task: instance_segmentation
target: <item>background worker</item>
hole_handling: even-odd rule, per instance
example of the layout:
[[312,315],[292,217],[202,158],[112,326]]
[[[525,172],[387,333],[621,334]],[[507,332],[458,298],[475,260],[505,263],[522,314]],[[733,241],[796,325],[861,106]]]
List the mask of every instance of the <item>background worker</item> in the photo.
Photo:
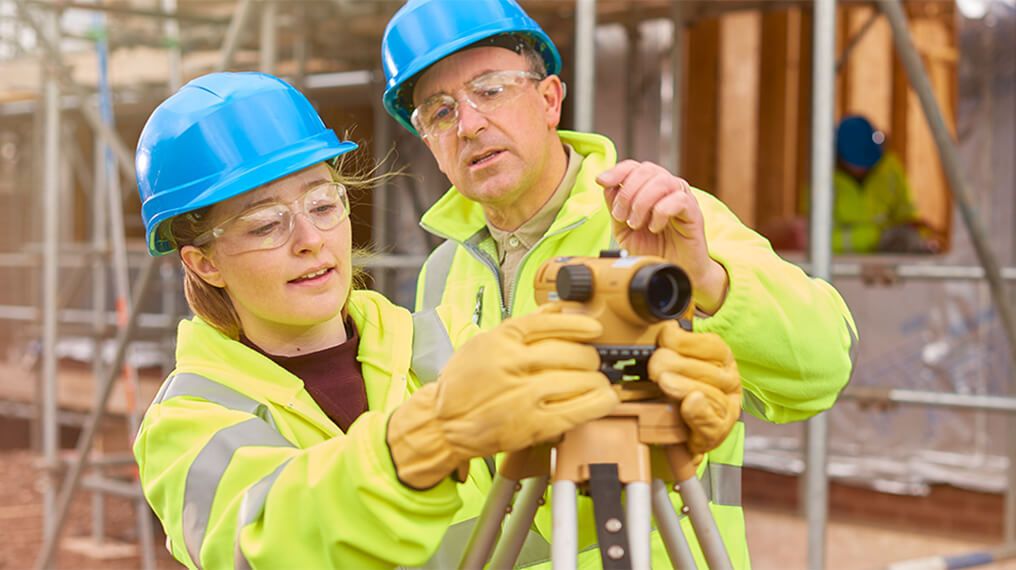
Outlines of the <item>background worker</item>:
[[600,324],[589,317],[548,313],[509,321],[468,341],[446,366],[440,379],[422,388],[409,369],[414,333],[410,314],[374,292],[352,291],[351,235],[347,189],[364,184],[329,162],[357,147],[328,130],[305,97],[280,79],[257,73],[207,75],[189,83],[154,110],[141,135],[135,161],[150,254],[178,252],[184,267],[186,299],[197,317],[180,322],[175,367],[146,414],[134,448],[145,496],[164,526],[172,555],[190,568],[385,568],[422,563],[430,558],[463,502],[479,503],[482,492],[471,477],[461,488],[448,479],[454,469],[471,458],[527,447],[608,412],[617,402],[592,347],[578,343],[600,334]]
[[841,120],[836,130],[836,146],[837,166],[834,176],[834,224],[832,238],[833,249],[837,252],[869,253],[876,252],[935,253],[940,247],[929,226],[918,218],[906,175],[901,163],[893,153],[884,150],[885,134],[876,129],[864,116],[852,115]]
[[[418,335],[433,345],[415,367],[424,376],[435,374],[455,341],[444,334],[439,316],[454,329],[472,321],[487,330],[508,317],[528,314],[536,309],[533,291],[534,274],[544,261],[558,255],[596,255],[615,241],[632,255],[659,255],[685,269],[694,283],[695,335],[673,330],[659,340],[663,349],[649,373],[672,397],[686,397],[680,412],[692,430],[693,452],[710,451],[698,468],[711,490],[712,509],[736,569],[749,566],[739,489],[744,437],[743,424],[737,422],[728,438],[722,426],[740,415],[742,383],[745,410],[775,423],[802,420],[830,407],[850,376],[856,331],[847,307],[834,289],[779,258],[764,239],[743,225],[722,203],[651,162],[617,161],[613,143],[603,135],[558,131],[565,89],[559,77],[561,57],[546,33],[512,0],[410,0],[393,16],[383,37],[382,56],[387,83],[383,99],[386,109],[403,127],[420,136],[453,186],[423,217],[422,227],[447,240],[430,255],[419,277],[416,320]],[[527,563],[549,554],[547,544],[530,540]],[[667,556],[654,532],[653,555],[656,567],[666,567]],[[541,535],[550,536],[549,508],[542,508],[537,521]],[[591,528],[580,529],[580,549],[596,542]],[[599,566],[598,552],[584,551],[581,565]],[[725,357],[731,350],[741,374],[726,372]],[[459,536],[451,532],[442,547],[452,551]]]

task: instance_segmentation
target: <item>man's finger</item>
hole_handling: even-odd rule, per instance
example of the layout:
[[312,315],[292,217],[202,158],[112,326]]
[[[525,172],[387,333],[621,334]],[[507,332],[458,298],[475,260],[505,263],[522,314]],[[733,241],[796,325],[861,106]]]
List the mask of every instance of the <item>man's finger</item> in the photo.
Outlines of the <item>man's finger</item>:
[[633,195],[627,220],[627,225],[634,230],[643,229],[647,222],[650,221],[653,209],[659,202],[667,197],[673,190],[669,180],[662,176],[655,176],[649,180]]
[[[668,194],[654,205],[652,210],[648,228],[650,232],[657,234],[664,230],[671,221],[675,221],[679,226],[690,222],[688,211],[690,204],[688,194],[681,192],[675,192]],[[684,232],[678,232],[685,237],[690,237]]]
[[606,188],[616,186],[622,182],[628,175],[632,171],[640,165],[639,162],[628,159],[617,164],[612,168],[600,174],[596,179],[596,183]]

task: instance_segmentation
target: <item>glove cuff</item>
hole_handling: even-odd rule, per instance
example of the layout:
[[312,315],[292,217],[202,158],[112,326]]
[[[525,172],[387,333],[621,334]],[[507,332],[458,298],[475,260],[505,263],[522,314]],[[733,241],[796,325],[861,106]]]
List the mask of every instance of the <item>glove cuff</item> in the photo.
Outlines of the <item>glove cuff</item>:
[[464,458],[458,456],[445,439],[441,421],[436,416],[437,384],[429,384],[416,392],[390,416],[387,431],[387,442],[399,480],[405,485],[416,490],[424,490],[434,487],[458,467]]

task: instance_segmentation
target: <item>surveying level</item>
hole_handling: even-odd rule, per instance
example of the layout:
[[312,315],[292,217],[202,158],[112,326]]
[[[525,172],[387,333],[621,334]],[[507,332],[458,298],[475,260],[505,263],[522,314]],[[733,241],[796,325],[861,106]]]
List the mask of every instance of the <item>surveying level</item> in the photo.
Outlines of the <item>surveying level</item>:
[[[558,440],[509,454],[502,463],[459,566],[465,570],[514,567],[548,485],[552,485],[552,563],[554,570],[572,570],[578,565],[577,493],[591,496],[601,559],[606,570],[648,570],[651,565],[651,512],[673,567],[684,570],[697,567],[667,492],[670,484],[679,494],[710,569],[726,570],[732,567],[687,447],[688,429],[681,419],[677,403],[665,397],[655,383],[648,380],[647,365],[664,321],[681,318],[688,329],[692,309],[690,280],[681,269],[656,257],[626,257],[618,252],[604,252],[598,257],[566,257],[549,260],[539,269],[536,279],[537,302],[560,301],[564,311],[591,315],[603,324],[603,334],[592,342],[601,356],[601,368],[613,383],[621,402],[609,415],[574,428]],[[502,523],[509,512],[510,517],[502,532]]]

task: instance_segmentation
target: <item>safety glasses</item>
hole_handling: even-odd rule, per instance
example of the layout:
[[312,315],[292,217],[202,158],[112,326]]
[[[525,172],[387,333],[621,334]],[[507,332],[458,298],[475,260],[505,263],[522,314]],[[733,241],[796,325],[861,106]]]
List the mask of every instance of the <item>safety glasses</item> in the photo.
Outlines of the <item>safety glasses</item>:
[[200,248],[214,240],[223,253],[231,255],[254,251],[275,249],[288,242],[293,232],[297,215],[302,214],[318,229],[324,231],[333,229],[348,217],[350,208],[345,186],[336,182],[315,186],[288,203],[272,202],[249,209],[222,222],[212,229],[197,236],[192,244]]
[[495,71],[481,75],[469,81],[453,95],[444,93],[430,97],[415,109],[410,117],[415,128],[425,137],[434,137],[445,133],[456,126],[459,118],[459,100],[464,101],[480,113],[488,114],[517,98],[523,91],[529,81],[541,81],[545,77],[533,71],[509,70],[511,71]]

